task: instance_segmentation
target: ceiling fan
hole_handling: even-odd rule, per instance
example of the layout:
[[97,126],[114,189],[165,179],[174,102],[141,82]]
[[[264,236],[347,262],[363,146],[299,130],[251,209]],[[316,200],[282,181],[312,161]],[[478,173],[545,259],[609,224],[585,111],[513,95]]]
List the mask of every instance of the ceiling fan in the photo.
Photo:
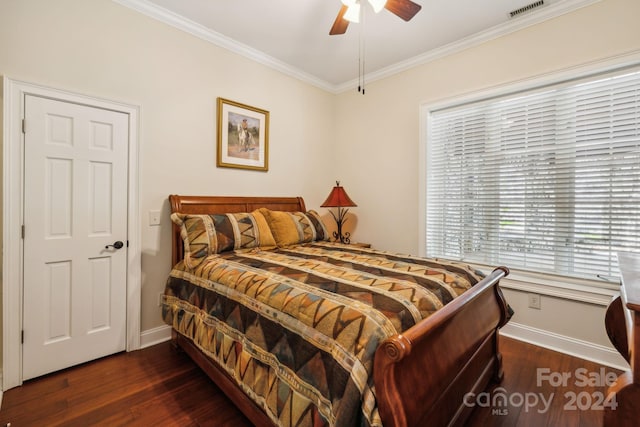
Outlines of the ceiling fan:
[[[415,3],[410,0],[367,0],[373,8],[376,14],[384,8],[406,21],[410,20],[421,10],[421,5]],[[341,8],[337,16],[329,33],[331,35],[336,35],[345,33],[350,22],[359,22],[360,12],[360,0],[341,0],[342,4]]]

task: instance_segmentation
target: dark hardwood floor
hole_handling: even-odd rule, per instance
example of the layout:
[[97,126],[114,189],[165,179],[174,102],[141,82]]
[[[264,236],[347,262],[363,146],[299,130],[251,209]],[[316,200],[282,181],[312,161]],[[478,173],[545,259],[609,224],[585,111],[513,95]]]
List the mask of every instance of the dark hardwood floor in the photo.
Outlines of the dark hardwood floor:
[[[622,371],[578,358],[512,339],[501,337],[501,351],[503,356],[504,378],[502,383],[493,387],[489,395],[496,402],[494,406],[477,406],[467,426],[484,427],[530,426],[535,427],[547,426],[580,427],[602,426],[603,410],[600,400],[605,398],[607,388]],[[508,405],[496,397],[501,394],[507,396]],[[479,398],[480,403],[485,403]]]
[[[178,352],[167,342],[135,352],[118,354],[26,382],[23,386],[5,391],[0,412],[0,427],[11,423],[11,427],[34,426],[219,426],[248,427],[252,425],[202,373],[185,354]],[[615,370],[573,357],[503,337],[501,341],[505,375],[504,381],[486,394],[468,398],[468,404],[477,404],[468,426],[548,426],[579,427],[600,426],[602,422],[602,410],[577,408],[591,408],[606,387],[591,385],[603,383],[600,373],[620,373]],[[551,383],[561,375],[568,375],[565,385],[554,387]],[[547,368],[549,376],[545,376],[537,368]],[[506,397],[506,405],[500,399],[500,395]]]

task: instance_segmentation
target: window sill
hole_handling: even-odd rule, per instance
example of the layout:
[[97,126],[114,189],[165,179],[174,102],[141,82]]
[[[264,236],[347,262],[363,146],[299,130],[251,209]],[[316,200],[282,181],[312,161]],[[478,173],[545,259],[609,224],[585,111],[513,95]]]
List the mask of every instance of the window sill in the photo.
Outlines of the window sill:
[[[618,283],[603,281],[591,281],[586,279],[582,280],[568,277],[564,278],[560,276],[546,274],[512,270],[510,275],[500,281],[500,286],[505,289],[510,289],[522,292],[529,292],[558,298],[604,306],[608,306],[614,297],[618,296],[620,287]],[[486,271],[487,266],[481,267],[479,265],[479,270]]]

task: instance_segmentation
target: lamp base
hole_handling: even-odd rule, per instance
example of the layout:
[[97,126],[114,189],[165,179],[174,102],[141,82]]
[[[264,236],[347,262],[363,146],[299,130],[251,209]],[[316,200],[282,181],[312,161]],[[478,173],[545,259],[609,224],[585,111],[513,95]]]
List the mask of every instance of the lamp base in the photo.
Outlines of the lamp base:
[[337,231],[333,231],[333,235],[335,242],[339,242],[343,244],[350,244],[350,233],[348,232],[343,233],[342,230],[343,224],[347,221],[346,215],[349,209],[344,209],[338,206],[338,213],[337,217],[333,212],[330,212],[336,222],[337,227]]
[[350,244],[350,233],[346,232],[343,234],[337,231],[335,231],[334,233],[333,231],[334,242],[339,242],[343,244]]

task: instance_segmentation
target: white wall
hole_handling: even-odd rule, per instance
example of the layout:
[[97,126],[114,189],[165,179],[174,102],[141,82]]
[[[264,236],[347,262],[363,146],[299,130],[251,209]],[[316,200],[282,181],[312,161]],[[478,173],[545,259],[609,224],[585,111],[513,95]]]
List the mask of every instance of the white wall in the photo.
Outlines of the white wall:
[[[170,266],[170,223],[167,196],[173,194],[304,196],[309,208],[318,208],[333,185],[332,156],[334,95],[325,92],[142,15],[109,0],[0,0],[0,74],[14,79],[140,106],[140,203],[142,238],[142,290],[141,329],[145,331],[163,325],[156,298],[163,289]],[[262,172],[216,167],[216,97],[222,97],[270,111],[269,172]],[[148,211],[162,209],[161,226],[148,226]]]
[[[355,240],[371,242],[375,246],[401,252],[420,253],[420,200],[421,160],[420,105],[431,104],[466,95],[631,53],[640,53],[640,0],[603,0],[592,5],[454,54],[413,68],[400,74],[367,84],[366,95],[361,95],[354,89],[338,96],[336,127],[338,154],[336,161],[350,195],[357,203],[358,226],[354,233]],[[533,311],[526,305],[526,294],[517,290],[510,290],[506,293],[517,310],[512,323],[534,330],[538,329],[558,334],[562,337],[574,337],[596,345],[609,345],[604,331],[604,305],[574,302],[555,296],[543,297],[542,310]],[[366,55],[374,55],[375,47],[370,45]]]

